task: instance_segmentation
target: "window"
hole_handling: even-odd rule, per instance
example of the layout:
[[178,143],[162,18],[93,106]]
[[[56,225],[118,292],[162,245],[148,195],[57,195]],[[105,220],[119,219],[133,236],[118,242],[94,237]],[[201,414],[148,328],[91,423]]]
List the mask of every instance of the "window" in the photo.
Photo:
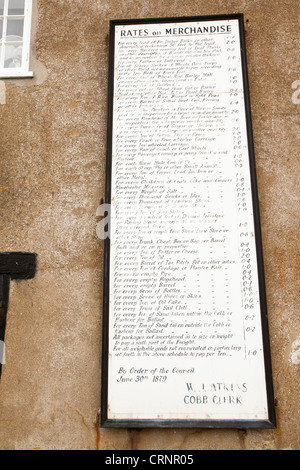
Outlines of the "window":
[[0,78],[19,77],[32,77],[34,73],[29,71],[30,32],[31,28],[31,22],[32,0],[0,0]]

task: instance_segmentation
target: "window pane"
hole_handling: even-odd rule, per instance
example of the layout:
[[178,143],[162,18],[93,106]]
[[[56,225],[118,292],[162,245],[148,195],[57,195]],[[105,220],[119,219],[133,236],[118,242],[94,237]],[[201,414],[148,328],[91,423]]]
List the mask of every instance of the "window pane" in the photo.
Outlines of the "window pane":
[[6,45],[5,48],[5,58],[4,67],[7,68],[20,68],[22,65],[22,52],[23,46],[21,45]]
[[3,20],[0,19],[0,41],[2,38],[3,24]]
[[6,39],[9,41],[18,41],[22,40],[23,36],[23,31],[24,21],[23,19],[21,20],[7,20],[7,26]]
[[4,7],[4,0],[0,0],[0,15],[3,15]]
[[25,0],[9,0],[8,9],[8,15],[24,15],[24,4]]

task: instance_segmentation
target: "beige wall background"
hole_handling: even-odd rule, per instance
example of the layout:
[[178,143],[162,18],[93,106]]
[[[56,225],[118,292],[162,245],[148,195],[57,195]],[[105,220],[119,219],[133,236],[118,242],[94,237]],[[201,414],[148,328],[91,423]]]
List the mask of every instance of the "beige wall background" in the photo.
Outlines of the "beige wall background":
[[[300,358],[299,290],[299,134],[300,86],[299,63],[299,4],[297,0],[84,0],[34,0],[31,65],[35,75],[32,79],[0,80],[0,251],[30,251],[38,254],[38,272],[32,281],[12,282],[6,334],[6,361],[0,386],[0,449],[145,449],[158,450],[231,449],[299,450],[299,390],[298,386]],[[100,404],[102,277],[103,244],[96,236],[96,210],[104,193],[105,172],[108,48],[109,19],[204,15],[244,13],[251,99],[266,277],[271,347],[278,428],[274,430],[151,430],[98,430],[97,419]]]

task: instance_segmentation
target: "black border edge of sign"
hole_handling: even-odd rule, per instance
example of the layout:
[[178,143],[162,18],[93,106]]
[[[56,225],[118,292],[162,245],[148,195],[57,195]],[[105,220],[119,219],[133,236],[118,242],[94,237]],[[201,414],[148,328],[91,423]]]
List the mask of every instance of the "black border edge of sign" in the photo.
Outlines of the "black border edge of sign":
[[251,112],[244,24],[244,13],[235,13],[237,14],[198,16],[113,20],[110,21],[109,42],[108,102],[107,115],[107,136],[105,204],[111,204],[112,147],[113,115],[114,75],[115,26],[120,25],[199,21],[207,21],[237,19],[239,23],[239,27],[242,67],[246,120],[248,144],[248,151],[250,170],[254,222],[256,242],[256,250],[260,296],[260,305],[264,354],[266,388],[268,407],[268,420],[175,420],[171,419],[161,420],[146,419],[120,420],[113,420],[108,418],[108,373],[109,339],[109,285],[110,263],[110,240],[108,236],[104,241],[103,288],[102,350],[101,393],[101,412],[100,427],[105,428],[187,428],[270,429],[276,429],[276,419],[271,360],[265,279],[260,217],[254,147]]

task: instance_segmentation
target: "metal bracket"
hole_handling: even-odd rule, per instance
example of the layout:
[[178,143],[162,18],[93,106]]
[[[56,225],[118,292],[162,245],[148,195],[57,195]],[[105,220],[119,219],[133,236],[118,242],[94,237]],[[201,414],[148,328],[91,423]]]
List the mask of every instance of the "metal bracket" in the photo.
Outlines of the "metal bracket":
[[[0,253],[0,345],[4,345],[6,323],[9,300],[9,296],[10,280],[28,280],[34,278],[36,272],[37,260],[37,255],[33,253],[13,252],[9,253],[5,252],[6,253]],[[4,351],[4,347],[0,347],[0,378],[1,376]]]

